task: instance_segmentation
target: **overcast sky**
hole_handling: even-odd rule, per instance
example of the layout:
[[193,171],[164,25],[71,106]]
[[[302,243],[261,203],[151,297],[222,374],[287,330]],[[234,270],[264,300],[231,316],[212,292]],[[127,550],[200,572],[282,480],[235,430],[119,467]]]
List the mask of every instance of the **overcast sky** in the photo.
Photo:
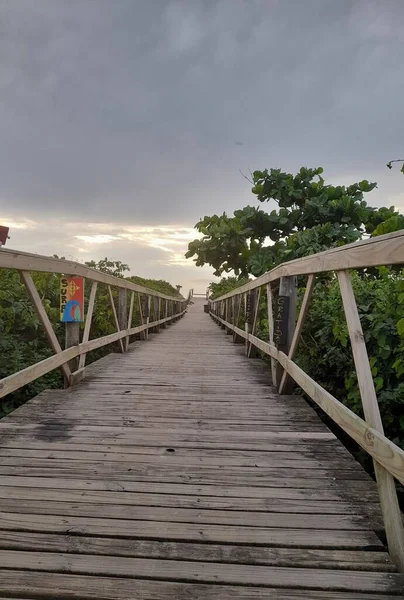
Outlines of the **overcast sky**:
[[380,187],[366,198],[373,205],[394,204],[404,209],[404,177],[397,168],[389,172],[386,161],[404,157],[404,0],[0,0],[0,224],[11,224],[10,247],[45,254],[55,253],[82,261],[106,256],[129,263],[133,274],[167,279],[202,292],[211,279],[211,269],[198,269],[182,258],[188,242],[195,237],[193,226],[200,217],[256,203],[249,184],[238,172],[276,166],[292,172],[302,166],[324,166],[326,179],[343,185],[362,179],[377,181]]

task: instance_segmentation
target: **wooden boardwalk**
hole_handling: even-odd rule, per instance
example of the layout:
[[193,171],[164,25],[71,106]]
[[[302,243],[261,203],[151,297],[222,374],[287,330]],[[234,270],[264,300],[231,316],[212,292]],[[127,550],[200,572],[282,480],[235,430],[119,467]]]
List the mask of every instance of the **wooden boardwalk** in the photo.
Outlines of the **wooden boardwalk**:
[[73,389],[43,393],[0,422],[0,598],[38,599],[153,600],[346,599],[404,598],[404,580],[391,563],[383,545],[376,486],[302,398],[278,395],[269,387],[268,368],[261,360],[247,360],[241,345],[236,345],[202,310],[203,301],[196,299],[184,318],[145,342],[136,343],[126,355],[110,355],[90,368],[92,375]]

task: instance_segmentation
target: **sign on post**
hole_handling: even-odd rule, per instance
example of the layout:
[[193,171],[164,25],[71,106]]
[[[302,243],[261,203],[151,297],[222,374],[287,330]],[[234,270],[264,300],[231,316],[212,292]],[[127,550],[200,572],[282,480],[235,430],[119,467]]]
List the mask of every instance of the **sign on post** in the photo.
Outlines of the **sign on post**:
[[74,322],[84,322],[84,278],[78,277],[62,277],[60,281],[60,318],[61,322],[69,323]]
[[274,330],[274,342],[277,348],[287,353],[288,349],[287,347],[288,341],[288,331],[289,309],[290,298],[287,296],[279,296],[277,302],[275,323]]

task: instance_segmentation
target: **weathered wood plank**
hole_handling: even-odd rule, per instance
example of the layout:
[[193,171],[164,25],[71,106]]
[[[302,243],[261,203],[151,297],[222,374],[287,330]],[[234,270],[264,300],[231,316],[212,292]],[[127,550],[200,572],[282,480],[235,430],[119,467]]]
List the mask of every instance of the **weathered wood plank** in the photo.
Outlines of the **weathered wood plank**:
[[134,507],[125,505],[110,505],[91,503],[84,503],[78,504],[74,502],[46,500],[46,502],[29,499],[17,499],[7,500],[3,498],[1,504],[2,513],[10,513],[81,517],[88,517],[95,518],[102,514],[105,519],[124,519],[138,521],[161,521],[167,523],[195,523],[221,525],[234,525],[250,527],[279,528],[338,530],[368,530],[370,525],[367,518],[356,515],[307,514],[260,512],[228,510],[175,508],[169,507],[152,507],[139,505]]
[[[243,349],[222,333],[195,302],[186,318],[160,335],[150,335],[148,344],[137,342],[124,354],[111,356],[89,367],[90,376],[71,390],[45,392],[0,423],[0,508],[0,597],[93,600],[178,600],[186,597],[195,600],[250,600],[254,598],[358,600],[397,597],[403,583],[378,536],[381,526],[376,486],[301,398],[274,394],[266,365],[242,357]],[[195,353],[195,333],[200,339]],[[122,330],[120,340],[130,334]]]
[[[230,497],[160,493],[134,492],[126,491],[122,494],[118,491],[68,489],[34,488],[30,486],[25,495],[32,501],[37,500],[50,502],[54,501],[59,502],[106,504],[121,506],[174,507],[204,509],[222,509],[228,511],[270,512],[277,513],[313,514],[360,515],[365,514],[374,517],[380,515],[380,509],[377,502],[356,502],[339,499],[329,499],[319,500],[308,494],[301,498],[280,498],[276,495],[263,498],[237,496]],[[0,498],[10,500],[21,499],[21,487],[15,486],[0,486]]]
[[139,578],[169,581],[181,580],[188,582],[214,583],[244,585],[251,585],[284,588],[302,588],[314,590],[330,590],[391,593],[401,593],[404,587],[404,575],[378,572],[343,571],[324,569],[302,569],[252,565],[244,564],[243,566],[223,563],[178,561],[135,558],[54,553],[11,551],[0,550],[0,560],[3,568],[16,568],[29,570],[90,575],[115,576],[133,578],[133,573]]
[[363,530],[356,530],[354,534],[349,530],[336,530],[257,527],[251,526],[184,523],[174,522],[165,522],[163,527],[159,521],[148,521],[121,519],[95,518],[50,515],[40,515],[33,513],[14,513],[0,512],[0,530],[63,533],[78,535],[109,536],[126,538],[161,539],[184,541],[217,542],[271,546],[349,549],[376,549],[384,547],[374,532]]
[[250,564],[280,566],[291,566],[303,568],[335,568],[353,570],[395,572],[396,570],[387,553],[382,551],[289,548],[254,546],[238,546],[223,544],[207,544],[182,542],[119,539],[102,537],[72,536],[26,532],[2,531],[0,538],[0,548],[7,550],[23,550],[66,553],[70,553],[151,558],[178,560]]
[[[0,576],[3,590],[14,598],[40,598],[46,600],[66,600],[66,598],[77,600],[177,600],[184,598],[195,600],[306,600],[309,596],[307,590],[288,587],[282,588],[251,586],[208,585],[196,583],[192,584],[163,581],[137,580],[130,578],[90,576],[40,572],[0,569]],[[349,592],[344,595],[339,591],[320,590],[322,591],[310,590],[310,600],[380,600],[397,600],[396,592],[388,593]]]

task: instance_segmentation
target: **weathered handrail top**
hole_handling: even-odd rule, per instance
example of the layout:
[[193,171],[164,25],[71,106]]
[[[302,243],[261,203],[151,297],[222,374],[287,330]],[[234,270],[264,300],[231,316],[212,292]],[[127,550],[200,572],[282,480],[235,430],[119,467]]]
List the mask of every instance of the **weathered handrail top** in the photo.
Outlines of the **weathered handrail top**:
[[220,297],[214,299],[216,301],[225,300],[236,295],[242,294],[287,276],[307,275],[324,272],[360,268],[366,268],[387,265],[404,264],[404,230],[391,233],[349,244],[288,262],[283,263],[252,281]]
[[15,269],[21,271],[32,271],[71,275],[82,277],[101,283],[168,300],[186,300],[182,295],[176,296],[170,296],[131,282],[129,280],[107,274],[77,262],[73,261],[23,252],[16,250],[2,248],[0,251],[0,268]]

